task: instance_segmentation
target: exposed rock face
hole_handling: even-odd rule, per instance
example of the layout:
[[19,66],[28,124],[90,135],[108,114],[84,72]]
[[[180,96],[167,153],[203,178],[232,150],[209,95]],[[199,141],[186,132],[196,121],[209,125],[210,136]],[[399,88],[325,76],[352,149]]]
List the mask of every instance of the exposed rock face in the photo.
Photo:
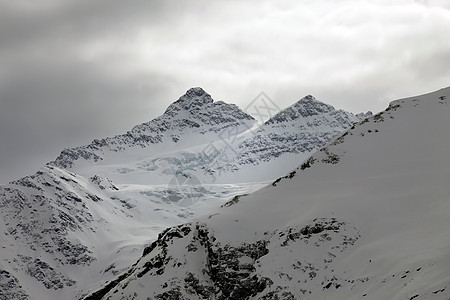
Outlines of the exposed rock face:
[[0,299],[8,299],[27,300],[30,298],[29,297],[23,289],[16,277],[15,278],[12,274],[5,270],[0,270]]
[[[74,286],[77,282],[61,270],[68,266],[75,268],[90,266],[96,259],[88,245],[79,240],[83,232],[94,235],[101,222],[93,216],[88,207],[90,203],[101,201],[101,196],[88,192],[81,185],[80,178],[69,172],[62,171],[52,167],[46,167],[34,175],[28,176],[0,188],[0,207],[4,231],[0,236],[0,240],[6,241],[2,244],[3,250],[2,261],[3,267],[9,269],[0,271],[0,289],[4,295],[14,294],[18,297],[6,297],[1,299],[27,299],[27,295],[20,287],[25,284],[29,290],[31,280],[36,289],[41,288],[56,291]],[[16,278],[21,278],[26,281],[19,283]],[[15,250],[11,252],[13,245]]]
[[[264,233],[264,238],[251,242],[245,242],[235,245],[217,240],[206,224],[196,223],[178,226],[161,233],[157,241],[145,249],[140,261],[118,280],[86,298],[86,300],[126,297],[136,292],[136,297],[151,295],[157,299],[169,299],[173,296],[177,299],[249,299],[253,297],[263,297],[260,299],[295,299],[294,294],[286,290],[282,283],[288,284],[292,281],[312,282],[313,285],[320,285],[327,289],[331,286],[338,288],[347,283],[345,278],[329,278],[320,274],[320,269],[329,267],[339,255],[354,244],[360,236],[358,230],[345,222],[334,218],[330,219],[313,220],[310,225],[297,228],[293,227]],[[298,252],[303,247],[320,247],[328,249],[322,263],[320,257],[311,257],[301,260],[289,260],[293,267],[285,269],[278,279],[277,271],[264,269],[263,265],[265,261],[283,260],[279,256],[280,246],[285,253]],[[143,280],[150,285],[143,294],[134,285]],[[180,251],[174,248],[183,245],[187,251]],[[310,291],[299,288],[299,294],[305,294]]]

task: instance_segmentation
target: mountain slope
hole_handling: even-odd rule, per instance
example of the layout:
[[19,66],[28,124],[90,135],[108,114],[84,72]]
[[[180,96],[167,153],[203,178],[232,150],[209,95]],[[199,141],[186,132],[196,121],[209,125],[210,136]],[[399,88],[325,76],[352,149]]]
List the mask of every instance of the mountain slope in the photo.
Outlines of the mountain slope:
[[87,178],[57,167],[46,166],[34,175],[28,176],[4,186],[0,186],[0,227],[4,229],[0,233],[1,250],[0,255],[0,299],[78,299],[131,265],[140,255],[144,247],[155,240],[158,233],[167,227],[182,223],[195,217],[206,213],[240,193],[246,193],[262,186],[261,184],[200,186],[144,186],[134,185],[117,187],[108,179],[97,175]]
[[[336,110],[330,106],[308,97],[299,101],[295,106],[297,110],[309,110],[307,115],[257,127],[254,119],[234,105],[214,101],[202,88],[193,88],[169,106],[163,115],[149,122],[136,126],[126,134],[94,141],[89,145],[64,150],[58,158],[34,174],[0,187],[0,226],[5,229],[0,233],[2,248],[0,255],[0,299],[56,299],[79,298],[96,289],[131,265],[164,228],[184,223],[200,215],[205,215],[239,194],[247,194],[265,186],[264,180],[272,180],[288,171],[306,155],[305,151],[313,151],[359,119],[349,113]],[[243,144],[256,136],[266,143],[267,149],[257,148],[255,142]],[[300,131],[305,132],[304,139],[299,136]],[[228,161],[222,158],[227,153]]]
[[144,250],[142,258],[129,270],[86,299],[144,299],[148,297],[156,299],[354,299],[448,299],[450,294],[450,237],[448,233],[450,226],[450,159],[449,104],[450,87],[428,94],[392,102],[387,110],[363,121],[309,158],[297,170],[248,196],[237,197],[209,216],[163,231],[156,242]]

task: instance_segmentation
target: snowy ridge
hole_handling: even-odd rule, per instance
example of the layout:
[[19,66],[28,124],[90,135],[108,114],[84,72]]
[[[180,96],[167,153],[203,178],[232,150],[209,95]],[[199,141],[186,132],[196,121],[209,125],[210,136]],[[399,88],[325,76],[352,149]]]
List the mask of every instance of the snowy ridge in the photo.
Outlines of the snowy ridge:
[[362,113],[356,116],[352,113],[341,110],[337,110],[332,106],[319,101],[312,96],[308,95],[289,107],[283,110],[264,123],[256,132],[255,136],[248,139],[238,146],[241,151],[239,159],[241,164],[248,163],[258,163],[261,161],[268,161],[286,154],[291,153],[302,155],[301,160],[305,159],[312,153],[329,142],[356,123],[372,115],[371,111],[366,114]]
[[[98,162],[107,158],[109,153],[122,152],[138,147],[142,149],[151,146],[163,143],[167,143],[174,144],[183,142],[184,147],[195,145],[189,142],[190,135],[195,134],[205,135],[207,133],[212,133],[208,137],[202,139],[207,142],[208,138],[214,137],[220,131],[228,127],[243,126],[252,127],[255,121],[254,118],[240,110],[236,105],[222,102],[213,102],[212,97],[200,88],[192,88],[175,102],[168,107],[164,114],[156,118],[149,122],[136,126],[130,131],[125,134],[99,140],[95,140],[89,145],[64,150],[55,161],[48,163],[51,165],[63,168],[70,168],[74,166],[78,160],[84,159],[94,162]],[[153,146],[152,150],[161,150]]]
[[[290,107],[280,112],[264,124],[258,126],[253,118],[234,105],[219,101],[215,103],[210,95],[200,88],[192,88],[167,108],[163,115],[149,122],[136,126],[129,132],[123,135],[94,141],[90,145],[64,150],[57,159],[49,164],[70,170],[87,177],[101,175],[110,178],[116,183],[134,183],[145,184],[149,182],[160,184],[167,183],[177,174],[186,174],[194,177],[201,183],[221,182],[227,183],[270,180],[287,172],[292,166],[291,161],[300,161],[366,116],[362,113],[359,117],[321,102],[310,96],[305,97]],[[268,174],[265,170],[272,170]]]
[[131,268],[86,299],[210,299],[448,299],[450,294],[450,271],[448,267],[450,243],[450,190],[447,183],[450,177],[449,142],[450,87],[429,94],[395,101],[384,111],[358,123],[340,137],[310,157],[296,170],[249,196],[237,197],[210,215],[189,223],[165,230],[156,241],[144,250],[141,259]]

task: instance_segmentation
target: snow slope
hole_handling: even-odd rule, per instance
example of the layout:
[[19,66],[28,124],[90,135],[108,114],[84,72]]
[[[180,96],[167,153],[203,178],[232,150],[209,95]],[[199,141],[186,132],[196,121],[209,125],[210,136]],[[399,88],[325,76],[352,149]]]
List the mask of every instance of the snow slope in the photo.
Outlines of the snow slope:
[[295,171],[250,195],[235,198],[208,216],[165,230],[154,243],[144,249],[142,257],[132,267],[85,299],[178,299],[450,299],[450,186],[450,130],[450,87],[429,94],[395,101],[384,111],[357,124],[333,142],[311,156]]

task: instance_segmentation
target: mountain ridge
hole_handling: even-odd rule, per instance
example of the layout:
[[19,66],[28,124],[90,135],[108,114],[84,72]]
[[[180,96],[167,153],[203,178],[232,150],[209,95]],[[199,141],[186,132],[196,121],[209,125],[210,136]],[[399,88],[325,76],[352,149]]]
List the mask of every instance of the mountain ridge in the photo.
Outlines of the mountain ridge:
[[[208,131],[215,133],[231,126],[248,125],[246,123],[253,123],[254,118],[243,112],[235,104],[227,104],[223,102],[213,102],[212,98],[202,88],[191,88],[182,96],[176,101],[170,105],[162,115],[148,122],[134,126],[131,130],[124,134],[101,139],[95,139],[91,144],[63,150],[59,156],[53,161],[47,164],[66,168],[70,168],[74,166],[75,161],[80,159],[91,160],[95,162],[102,161],[106,151],[113,152],[120,152],[125,150],[130,147],[134,147],[139,146],[143,148],[153,144],[161,144],[165,139],[175,144],[180,140],[181,136],[180,132],[188,133],[188,129],[195,130],[206,126],[210,126],[199,132],[204,134]],[[198,109],[199,104],[211,110],[208,116]],[[164,132],[174,131],[168,136],[164,136]]]
[[[0,297],[50,299],[82,298],[89,292],[98,288],[122,272],[138,258],[145,247],[155,240],[158,233],[171,226],[184,223],[207,213],[241,194],[249,194],[288,171],[308,154],[302,151],[313,151],[359,120],[351,114],[334,110],[328,115],[321,115],[320,124],[315,123],[315,116],[310,116],[307,122],[299,123],[300,118],[287,122],[283,128],[270,125],[255,126],[255,120],[235,105],[213,100],[203,89],[195,88],[189,90],[168,108],[168,113],[149,122],[138,125],[124,135],[94,140],[91,144],[64,150],[58,158],[40,169],[37,173],[0,186],[0,214],[4,232],[0,232],[0,239],[3,248],[0,264]],[[249,140],[258,136],[267,136],[271,146],[265,150]],[[297,134],[301,126],[312,129],[302,137]],[[294,144],[304,144],[296,149]],[[245,141],[254,148],[244,145]]]
[[149,296],[158,299],[174,298],[179,299],[295,299],[302,297],[317,299],[447,299],[450,286],[450,274],[446,263],[450,259],[448,230],[450,223],[450,208],[448,182],[450,167],[448,157],[450,136],[448,131],[450,104],[447,99],[450,94],[450,87],[429,94],[393,101],[386,110],[360,122],[304,161],[294,172],[247,196],[237,197],[209,215],[164,231],[155,242],[145,249],[135,265],[104,287],[84,299],[115,299]]
[[[221,101],[214,102],[210,95],[200,87],[190,89],[167,108],[164,114],[150,121],[136,126],[125,134],[94,141],[88,145],[63,150],[57,159],[47,164],[69,169],[87,176],[93,176],[82,166],[90,161],[99,166],[116,164],[122,160],[121,164],[132,164],[141,160],[143,165],[155,166],[150,168],[137,165],[132,168],[125,166],[115,171],[116,177],[113,181],[119,180],[138,172],[148,174],[151,179],[160,178],[189,170],[195,176],[200,178],[209,173],[209,181],[215,181],[218,173],[234,173],[245,165],[259,166],[283,155],[285,161],[289,160],[288,156],[304,154],[300,161],[317,148],[328,142],[338,134],[362,119],[367,115],[356,116],[351,113],[336,109],[332,106],[319,101],[311,96],[304,97],[289,107],[281,111],[262,125],[257,126],[256,120],[233,104],[227,104]],[[204,145],[190,153],[180,153],[161,161],[158,156],[165,156],[164,151],[177,151],[180,147],[189,148],[197,145]],[[297,114],[294,118],[279,117],[288,115],[293,106],[297,109]],[[174,164],[181,158],[188,167],[181,168],[179,164]],[[301,116],[298,112],[306,112],[308,109],[310,115]],[[121,170],[130,170],[126,176]],[[276,171],[278,176],[287,170],[281,171]],[[290,132],[283,132],[289,127]],[[231,178],[238,178],[235,173]],[[105,172],[99,169],[94,172]],[[152,159],[148,153],[154,154]],[[126,179],[128,183],[132,179]]]

